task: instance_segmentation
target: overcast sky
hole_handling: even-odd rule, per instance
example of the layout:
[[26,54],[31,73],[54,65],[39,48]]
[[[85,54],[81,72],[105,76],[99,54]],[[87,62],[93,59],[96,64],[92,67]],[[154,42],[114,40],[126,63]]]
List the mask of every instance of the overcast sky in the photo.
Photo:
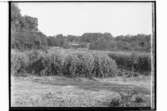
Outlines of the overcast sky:
[[123,34],[123,35],[130,34],[134,35],[135,34],[142,33],[147,34],[151,34],[152,30],[152,4],[150,3],[111,3],[113,2],[107,3],[55,3],[57,2],[49,3],[43,3],[37,2],[39,3],[19,3],[18,5],[21,11],[22,16],[23,15],[27,15],[38,18],[38,27],[40,31],[47,35],[54,35],[61,34],[66,35],[71,34],[76,35],[80,35],[86,32],[102,32],[100,33],[108,32],[115,36]]

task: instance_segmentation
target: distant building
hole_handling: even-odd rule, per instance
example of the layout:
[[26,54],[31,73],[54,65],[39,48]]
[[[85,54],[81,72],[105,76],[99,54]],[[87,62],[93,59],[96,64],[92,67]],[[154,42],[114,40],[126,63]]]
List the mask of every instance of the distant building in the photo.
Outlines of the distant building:
[[89,49],[89,44],[87,43],[71,43],[71,47],[74,48],[84,48]]

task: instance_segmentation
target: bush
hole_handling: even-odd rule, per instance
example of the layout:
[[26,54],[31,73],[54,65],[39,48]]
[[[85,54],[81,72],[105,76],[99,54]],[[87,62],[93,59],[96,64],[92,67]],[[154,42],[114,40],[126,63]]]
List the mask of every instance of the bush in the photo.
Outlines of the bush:
[[93,73],[94,73],[96,77],[102,77],[111,76],[115,76],[117,73],[117,66],[114,60],[108,57],[108,55],[100,53],[95,53],[93,54],[94,58],[94,66]]
[[109,106],[112,107],[120,107],[121,106],[121,102],[122,102],[121,98],[116,97],[118,98],[113,98],[110,103]]
[[61,53],[56,52],[58,53],[49,52],[51,53],[46,53],[42,51],[30,51],[32,52],[28,53],[30,61],[29,67],[26,69],[29,69],[29,72],[34,74],[41,75],[57,75],[62,73],[62,66],[63,68],[62,64],[63,66],[62,60],[63,62],[62,57],[60,54]]
[[45,55],[39,55],[36,60],[35,60],[31,63],[29,64],[27,68],[27,72],[37,75],[47,75],[45,73],[45,69],[46,69],[48,65],[47,62]]
[[77,75],[77,66],[80,67],[77,65],[80,65],[79,61],[80,62],[76,54],[70,54],[65,57],[64,66],[63,68],[64,70],[63,69],[64,73],[63,71],[64,75],[75,76]]
[[117,67],[116,62],[107,56],[108,55],[98,53],[94,53],[82,52],[83,51],[74,53],[68,55],[65,59],[64,67],[65,75],[79,76],[92,77],[103,77],[112,76],[116,75]]
[[133,53],[129,55],[130,54],[120,54],[112,53],[108,53],[109,57],[110,57],[115,60],[119,68],[132,71],[135,72],[142,72],[140,73],[146,72],[150,72],[151,70],[151,56],[149,55],[140,55]]
[[144,95],[140,94],[136,94],[132,96],[131,101],[138,103],[144,102]]
[[48,75],[61,75],[62,73],[64,60],[62,59],[64,59],[62,55],[58,53],[48,53],[47,56],[47,63],[48,61],[47,68],[48,66],[47,71]]
[[77,57],[79,58],[80,62],[80,64],[78,68],[78,72],[81,72],[79,74],[83,75],[83,74],[87,77],[92,77],[92,75],[93,77],[92,72],[94,68],[94,58],[92,54],[91,53],[83,52],[79,52],[81,53],[77,53]]
[[[75,77],[77,76],[90,77],[100,77],[115,76],[117,73],[117,66],[115,62],[115,61],[110,58],[105,54],[97,53],[91,53],[87,51],[67,51],[66,55],[65,52],[61,50],[57,49],[59,50],[52,50],[48,51],[48,53],[38,50],[27,51],[23,52],[15,53],[15,56],[12,53],[12,70],[17,71],[14,73],[17,73],[21,71],[19,70],[23,70],[29,73],[37,75],[63,75]],[[15,61],[14,62],[14,57],[15,57]]]
[[150,106],[150,101],[146,101],[150,99],[147,98],[146,100],[146,97],[150,97],[145,95],[135,92],[137,91],[131,91],[133,92],[124,93],[126,92],[122,93],[121,91],[120,96],[122,97],[118,98],[120,97],[114,97],[110,102],[109,106],[114,107],[139,107],[143,106],[147,107],[145,106]]
[[78,76],[82,76],[89,77],[94,76],[90,74],[92,73],[94,66],[94,59],[92,55],[92,54],[84,52],[74,52],[76,53],[72,53],[67,56],[66,55],[64,66],[65,75],[69,74],[67,75]]
[[13,74],[18,75],[23,75],[25,73],[29,73],[37,75],[41,75],[43,70],[44,70],[47,65],[46,62],[47,64],[46,56],[45,58],[45,53],[43,51],[37,50],[30,50],[32,51],[18,52],[14,52],[14,50],[11,54],[11,69]]
[[27,57],[24,53],[20,53],[19,52],[15,53],[12,53],[11,56],[11,74],[16,75],[20,75],[25,72],[28,62],[29,61]]

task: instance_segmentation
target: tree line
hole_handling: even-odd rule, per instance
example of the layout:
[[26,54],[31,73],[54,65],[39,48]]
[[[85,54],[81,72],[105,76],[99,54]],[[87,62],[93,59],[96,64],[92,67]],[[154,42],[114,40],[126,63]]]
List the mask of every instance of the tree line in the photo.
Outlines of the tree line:
[[[134,51],[132,50],[139,51],[144,51],[149,52],[151,48],[151,35],[142,34],[132,35],[122,35],[114,37],[112,34],[108,33],[85,33],[80,36],[70,35],[65,36],[61,34],[60,34],[53,36],[47,36],[41,32],[38,28],[38,19],[34,17],[28,16],[22,16],[20,12],[20,10],[17,6],[17,5],[12,3],[11,6],[11,48],[20,49],[20,50],[31,49],[41,49],[55,46],[60,47],[66,48],[70,48],[72,47],[72,43],[76,43],[80,44],[79,47],[84,48],[86,48],[94,50],[105,50]],[[89,43],[89,48],[88,46]]]

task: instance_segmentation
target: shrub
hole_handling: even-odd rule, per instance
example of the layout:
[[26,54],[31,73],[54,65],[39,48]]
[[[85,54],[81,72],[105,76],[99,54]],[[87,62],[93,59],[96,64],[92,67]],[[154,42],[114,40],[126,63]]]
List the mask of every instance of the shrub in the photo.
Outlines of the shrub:
[[[47,53],[41,50],[42,51],[38,50],[27,51],[23,52],[15,53],[16,57],[16,59],[15,61],[13,60],[15,56],[13,54],[12,59],[13,65],[12,63],[12,68],[15,67],[16,72],[14,73],[20,72],[18,71],[23,70],[29,73],[37,75],[63,75],[75,77],[76,76],[91,77],[95,76],[96,77],[100,77],[115,76],[117,73],[117,66],[115,62],[115,61],[108,57],[108,55],[100,53],[93,53],[86,51],[66,51],[66,55],[65,52],[65,51],[61,49],[57,49],[59,50],[49,50]],[[19,64],[15,64],[18,63],[19,61]]]
[[63,55],[62,55],[59,53],[48,53],[46,57],[47,59],[47,63],[48,63],[46,67],[47,67],[47,71],[48,75],[61,75],[62,73],[64,61]]
[[13,72],[14,73],[18,74],[22,72],[25,72],[30,73],[36,75],[57,75],[62,73],[63,63],[63,57],[58,51],[55,53],[52,52],[46,53],[44,51],[40,50],[30,50],[32,51],[18,52],[13,52],[11,58],[11,67],[12,65],[11,69]]
[[94,73],[96,77],[102,77],[111,76],[115,76],[117,73],[117,66],[114,60],[108,57],[108,55],[100,53],[95,53],[93,54],[94,58],[94,66],[93,73]]
[[83,51],[79,52],[80,51],[73,53],[72,53],[67,56],[66,55],[64,66],[65,75],[80,76],[91,77],[95,76],[96,77],[102,77],[113,76],[115,75],[117,70],[117,66],[114,60],[113,60],[106,55],[105,54],[95,53],[81,52]]
[[42,56],[41,56],[35,61],[31,64],[30,64],[28,68],[30,69],[30,73],[37,75],[46,75],[46,71],[45,71],[47,67],[48,63],[47,65],[47,61],[44,55]]
[[140,94],[136,94],[132,96],[131,101],[138,103],[144,102],[144,97],[143,99],[144,95]]
[[33,52],[28,53],[30,61],[30,64],[28,68],[30,73],[36,73],[38,75],[57,75],[62,74],[63,61],[63,57],[58,51],[54,53],[52,52],[46,53],[42,51],[31,51]]
[[28,56],[30,64],[31,64],[35,61],[37,61],[40,57],[41,56],[43,55],[42,51],[38,50],[33,50],[29,51],[22,52],[24,53]]
[[79,60],[78,64],[79,63],[77,66],[77,74],[82,76],[83,75],[87,77],[89,77],[94,76],[90,73],[92,73],[94,66],[94,59],[92,54],[91,53],[83,52],[77,52],[76,54]]
[[63,69],[64,73],[63,71],[64,75],[74,76],[77,75],[77,65],[79,68],[80,63],[79,59],[76,54],[70,54],[65,57],[64,66],[63,68],[64,70]]
[[23,53],[22,53],[16,52],[18,53],[12,53],[11,56],[11,74],[18,75],[23,75],[21,74],[25,72],[25,69],[27,65],[29,60],[28,60],[27,56]]
[[149,55],[139,55],[134,53],[130,54],[120,54],[112,53],[108,53],[109,57],[110,57],[115,60],[119,68],[129,70],[135,72],[142,72],[140,73],[146,72],[150,72],[151,70],[151,56]]
[[41,52],[43,51],[37,50],[32,50],[30,51],[21,52],[24,53],[26,55],[27,55],[28,60],[29,60],[27,64],[25,69],[26,71],[26,72],[34,74],[38,74],[38,76],[40,71],[38,70],[41,70],[41,67],[45,67],[40,63],[42,59],[41,59],[43,55],[44,57],[44,53]]
[[[64,73],[65,75],[78,76],[88,76],[91,72],[93,68],[92,69],[93,65],[93,58],[91,58],[91,55],[82,53],[80,52],[72,52],[74,53],[70,53],[65,57],[64,64]],[[90,55],[90,59],[89,57]]]
[[121,105],[121,100],[122,102],[121,98],[116,97],[118,98],[113,98],[111,101],[109,106],[112,107],[120,107]]

